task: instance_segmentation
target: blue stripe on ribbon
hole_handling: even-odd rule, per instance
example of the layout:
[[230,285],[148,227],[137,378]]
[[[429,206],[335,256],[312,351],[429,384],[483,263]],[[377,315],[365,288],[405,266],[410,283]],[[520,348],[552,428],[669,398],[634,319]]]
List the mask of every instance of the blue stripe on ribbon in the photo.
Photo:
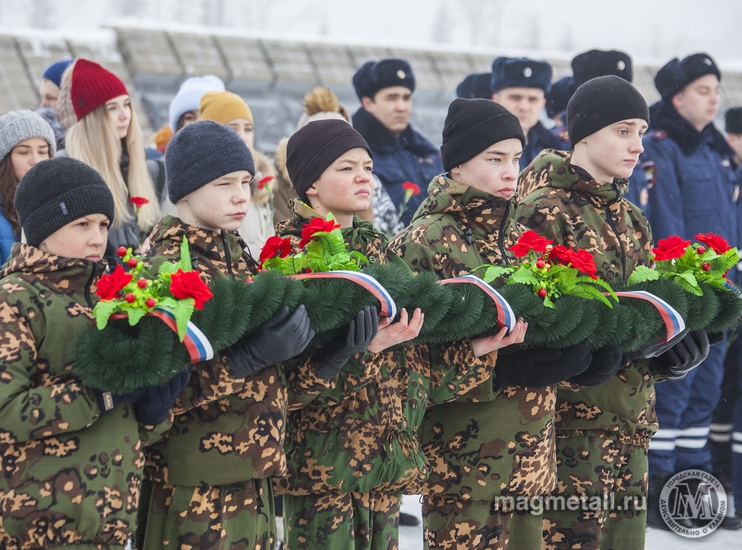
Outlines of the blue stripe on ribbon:
[[[210,360],[214,357],[214,351],[210,342],[204,333],[192,322],[188,320],[186,328],[186,332],[183,339],[183,343],[188,351],[192,364]],[[174,314],[168,310],[161,308],[156,308],[151,313],[161,319],[177,334],[177,323]]]
[[681,315],[669,304],[657,296],[646,291],[623,291],[621,292],[616,292],[616,296],[631,298],[642,299],[651,303],[658,310],[667,330],[667,337],[662,341],[669,341],[686,328],[685,322]]
[[470,274],[464,276],[441,280],[438,284],[473,284],[478,287],[495,303],[497,310],[497,322],[499,327],[505,326],[508,328],[508,332],[512,331],[516,323],[516,317],[510,305],[500,293],[476,276]]

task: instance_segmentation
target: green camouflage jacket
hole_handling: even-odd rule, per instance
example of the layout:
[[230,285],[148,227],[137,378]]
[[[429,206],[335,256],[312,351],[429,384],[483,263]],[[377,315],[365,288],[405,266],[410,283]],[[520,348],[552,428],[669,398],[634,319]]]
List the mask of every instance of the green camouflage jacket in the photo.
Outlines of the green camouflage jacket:
[[[147,449],[147,474],[155,481],[194,487],[201,484],[220,485],[284,474],[286,465],[283,447],[287,401],[287,386],[283,366],[276,365],[244,378],[233,376],[226,357],[223,353],[211,360],[194,365],[188,387],[174,404],[175,421],[166,439]],[[179,261],[181,241],[187,236],[194,269],[198,269],[207,284],[214,277],[230,276],[244,279],[256,273],[256,264],[244,250],[244,243],[236,234],[214,232],[187,225],[175,217],[165,216],[153,230],[147,259],[155,273],[163,261]],[[304,383],[307,390],[317,393],[330,385],[316,376],[316,370],[310,363],[296,365],[306,375],[296,377]]]
[[[637,265],[649,265],[648,254],[651,250],[651,234],[648,222],[641,210],[623,198],[628,185],[626,179],[607,184],[599,183],[583,170],[570,164],[571,153],[545,150],[520,175],[519,188],[536,189],[519,203],[515,214],[521,223],[558,244],[585,249],[595,257],[599,276],[604,280],[627,279]],[[589,430],[623,443],[646,447],[657,426],[654,410],[654,378],[645,360],[623,366],[614,377],[600,386],[583,388],[576,392],[559,390],[558,394],[556,427],[559,437],[577,431]]]
[[[428,474],[428,464],[416,437],[427,403],[448,401],[470,390],[490,377],[496,356],[475,358],[469,339],[440,346],[399,346],[377,353],[364,352],[349,362],[336,378],[334,386],[289,415],[287,442],[288,475],[277,481],[277,490],[294,494],[384,491],[417,493]],[[354,217],[353,227],[341,230],[350,249],[361,251],[373,263],[383,261],[386,238],[370,224]],[[303,224],[319,214],[296,200],[292,206],[295,217],[277,226],[277,234],[290,237],[296,251]]]
[[172,418],[156,426],[143,427],[135,420],[132,406],[125,402],[102,416],[93,392],[73,376],[68,352],[77,332],[92,325],[92,303],[100,266],[87,260],[65,258],[47,254],[32,246],[16,244],[1,274],[0,289],[0,442],[0,549],[32,548],[36,549],[87,544],[123,548],[135,528],[144,458],[142,445],[157,439],[170,427]]
[[[471,500],[491,500],[500,495],[536,496],[552,490],[555,482],[555,453],[553,431],[555,387],[541,389],[509,387],[498,393],[490,380],[459,401],[430,408],[426,413],[420,433],[424,451],[431,465],[431,474],[422,491],[431,494],[443,494]],[[445,279],[463,275],[483,263],[502,264],[513,259],[507,249],[520,237],[521,229],[512,217],[513,201],[506,201],[439,175],[430,185],[428,198],[421,204],[410,225],[389,244],[388,251],[401,257],[415,272],[433,271]]]

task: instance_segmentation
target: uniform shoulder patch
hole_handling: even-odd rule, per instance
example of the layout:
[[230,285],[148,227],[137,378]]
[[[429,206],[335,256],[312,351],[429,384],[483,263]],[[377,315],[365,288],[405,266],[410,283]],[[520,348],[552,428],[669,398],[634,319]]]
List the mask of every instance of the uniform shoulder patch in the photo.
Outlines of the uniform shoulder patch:
[[656,181],[656,171],[655,162],[651,160],[641,163],[640,168],[643,172],[645,177],[646,183],[646,189],[652,189]]
[[668,136],[667,132],[663,130],[655,130],[650,133],[650,138],[655,141],[661,141],[667,138]]

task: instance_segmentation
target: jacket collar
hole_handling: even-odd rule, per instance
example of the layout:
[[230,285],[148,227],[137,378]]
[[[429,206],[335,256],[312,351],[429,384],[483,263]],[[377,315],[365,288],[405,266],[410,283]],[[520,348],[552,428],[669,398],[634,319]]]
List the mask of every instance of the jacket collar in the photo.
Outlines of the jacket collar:
[[353,126],[365,139],[373,151],[384,153],[390,153],[403,148],[407,149],[419,156],[437,155],[440,151],[424,137],[413,129],[411,124],[396,138],[383,124],[370,113],[362,107],[352,116]]
[[689,155],[704,143],[708,143],[710,147],[723,156],[734,157],[734,151],[723,136],[716,128],[713,123],[708,124],[700,133],[689,121],[682,117],[672,105],[663,101],[661,101],[651,107],[652,118],[651,129],[665,131],[669,137],[678,144],[684,154]]
[[12,248],[11,253],[0,275],[3,278],[15,273],[48,274],[57,273],[61,276],[67,277],[84,274],[89,277],[91,268],[97,263],[84,259],[69,258],[46,253],[36,247],[21,243],[15,243]]
[[236,232],[225,232],[219,233],[190,225],[173,216],[164,216],[154,228],[151,235],[153,244],[168,241],[180,243],[187,238],[192,253],[196,253],[208,259],[223,260],[225,255],[225,240],[231,257],[235,261],[242,256],[247,245]]

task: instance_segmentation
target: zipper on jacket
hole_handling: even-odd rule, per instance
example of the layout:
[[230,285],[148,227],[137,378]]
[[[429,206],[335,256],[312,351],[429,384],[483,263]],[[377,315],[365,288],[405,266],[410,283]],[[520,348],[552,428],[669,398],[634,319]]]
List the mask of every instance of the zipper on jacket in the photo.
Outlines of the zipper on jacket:
[[223,230],[220,234],[224,247],[228,273],[231,277],[235,277],[234,276],[231,264],[231,256],[226,235]]
[[502,257],[504,261],[508,264],[511,262],[505,252],[503,240],[503,235],[504,229],[509,215],[510,203],[508,200],[505,205],[505,211],[502,218],[499,231],[498,238],[498,246]]
[[97,271],[97,262],[92,262],[92,268],[91,273],[86,283],[84,291],[84,295],[88,306],[92,309],[94,306],[90,293],[90,288],[92,284],[94,278]]
[[616,229],[612,218],[609,203],[606,206],[606,218],[619,243],[621,255],[622,270],[624,282],[626,279],[626,255],[623,243]]

